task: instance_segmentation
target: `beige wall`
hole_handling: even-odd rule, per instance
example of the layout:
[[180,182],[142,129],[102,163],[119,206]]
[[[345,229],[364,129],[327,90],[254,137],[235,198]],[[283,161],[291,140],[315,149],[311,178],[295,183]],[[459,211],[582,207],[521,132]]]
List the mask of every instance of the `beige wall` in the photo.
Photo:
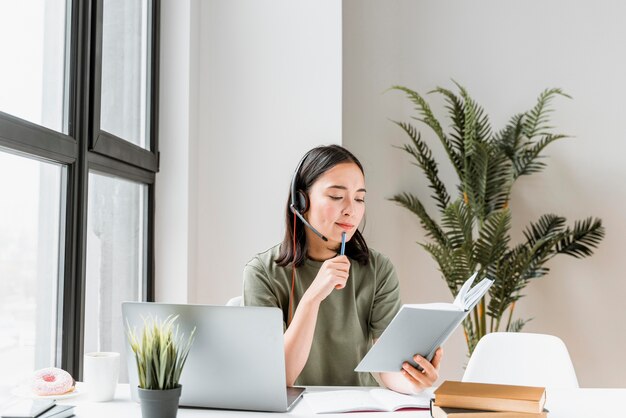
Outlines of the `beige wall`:
[[[574,99],[556,101],[555,125],[576,137],[550,146],[547,171],[517,182],[512,204],[516,240],[526,223],[547,212],[562,214],[571,220],[592,215],[603,218],[608,235],[595,257],[583,260],[563,258],[550,261],[551,274],[527,287],[527,296],[517,305],[520,316],[534,318],[525,330],[559,335],[568,345],[582,386],[626,386],[626,311],[622,298],[626,291],[619,254],[626,245],[626,226],[621,215],[626,204],[626,165],[622,163],[626,150],[623,97],[626,92],[626,25],[622,25],[626,5],[618,1],[538,1],[464,0],[398,1],[344,0],[343,4],[335,1],[162,0],[160,149],[162,153],[161,172],[157,175],[156,244],[157,300],[221,304],[241,290],[241,271],[248,258],[280,240],[283,228],[281,215],[291,174],[301,154],[319,143],[343,143],[361,158],[367,171],[368,202],[366,236],[371,246],[389,255],[398,270],[405,302],[426,302],[452,300],[430,257],[415,242],[424,238],[415,216],[385,200],[396,192],[410,190],[424,197],[428,194],[420,173],[395,146],[407,139],[387,119],[408,119],[412,108],[399,93],[384,91],[393,84],[404,84],[425,93],[438,84],[452,88],[451,77],[463,83],[488,112],[495,128],[500,128],[513,113],[529,108],[543,87],[562,86]],[[447,344],[442,377],[460,378],[466,359],[463,337],[458,331]],[[449,165],[440,167],[450,187],[455,180]],[[439,160],[441,148],[433,147]]]
[[[399,273],[405,302],[448,301],[452,299],[431,258],[414,242],[425,240],[416,217],[385,199],[399,191],[412,191],[425,199],[430,194],[421,174],[403,153],[391,146],[403,144],[406,138],[388,119],[408,120],[413,108],[399,92],[383,92],[395,83],[405,85],[424,93],[437,86],[453,88],[452,78],[465,85],[476,100],[488,110],[494,128],[501,129],[509,117],[532,106],[539,92],[547,87],[561,87],[574,98],[555,100],[554,122],[561,132],[576,136],[548,147],[548,168],[542,173],[519,180],[512,199],[514,242],[520,239],[522,228],[548,211],[566,216],[570,221],[592,215],[603,219],[608,235],[593,258],[578,260],[564,256],[551,261],[549,276],[530,284],[516,311],[524,318],[534,318],[524,330],[557,335],[564,340],[571,354],[582,387],[626,386],[626,307],[622,299],[626,291],[621,253],[626,246],[626,225],[624,221],[626,165],[622,162],[626,151],[626,128],[623,102],[626,91],[626,24],[626,4],[618,1],[462,1],[380,1],[344,0],[343,11],[343,144],[355,152],[365,163],[368,199],[366,236],[370,245],[390,256]],[[445,345],[446,355],[442,378],[461,378],[466,360],[465,345],[460,331]],[[450,189],[456,180],[449,165],[441,166]],[[438,161],[446,160],[439,147],[433,146]],[[436,106],[438,115],[442,115],[440,100]],[[429,141],[435,137],[423,130]]]

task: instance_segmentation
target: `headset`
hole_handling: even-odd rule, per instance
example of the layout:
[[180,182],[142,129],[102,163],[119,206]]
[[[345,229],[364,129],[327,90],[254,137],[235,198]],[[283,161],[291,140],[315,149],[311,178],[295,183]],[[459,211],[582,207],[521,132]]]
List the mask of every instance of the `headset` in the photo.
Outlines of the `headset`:
[[[302,158],[298,164],[292,178],[291,185],[291,200],[290,209],[307,227],[324,241],[328,241],[328,239],[318,231],[306,220],[302,214],[308,210],[309,206],[309,200],[307,194],[302,190],[297,190],[296,186],[299,173],[304,162],[309,155],[311,151],[308,151]],[[295,221],[294,223],[294,238],[295,236]]]
[[290,211],[294,214],[293,227],[293,240],[292,279],[290,292],[289,296],[288,315],[287,327],[290,324],[293,318],[293,304],[295,284],[296,266],[296,215],[304,224],[304,225],[323,240],[328,242],[328,239],[316,229],[304,218],[303,213],[306,213],[309,207],[309,200],[305,191],[301,190],[297,190],[297,179],[303,164],[312,151],[308,151],[299,162],[293,175],[291,183],[291,196]]

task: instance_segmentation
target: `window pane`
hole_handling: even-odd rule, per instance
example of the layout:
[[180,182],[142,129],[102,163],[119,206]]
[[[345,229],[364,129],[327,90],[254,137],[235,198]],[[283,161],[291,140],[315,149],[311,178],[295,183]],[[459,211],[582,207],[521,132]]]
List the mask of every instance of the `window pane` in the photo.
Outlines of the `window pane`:
[[101,111],[101,129],[143,148],[149,149],[146,139],[148,137],[146,109],[148,92],[147,83],[148,0],[104,0],[103,5]]
[[9,388],[28,379],[34,370],[57,365],[56,357],[57,309],[60,305],[57,301],[61,256],[59,244],[62,240],[60,225],[64,224],[61,197],[65,195],[65,169],[61,166],[37,161],[7,153],[0,148],[0,258],[0,395]]
[[[142,289],[146,271],[146,210],[147,186],[141,184],[91,172],[89,178],[85,311],[85,337],[84,346],[85,352],[98,351],[116,351],[124,354],[125,337],[121,312],[121,301],[142,301]],[[120,371],[120,381],[127,381],[127,372],[122,361]]]
[[67,99],[68,95],[67,70],[69,37],[67,13],[70,8],[70,0],[20,0],[18,1],[0,1],[0,52],[2,56],[2,65],[0,65],[0,111],[4,112],[63,133],[67,133]]

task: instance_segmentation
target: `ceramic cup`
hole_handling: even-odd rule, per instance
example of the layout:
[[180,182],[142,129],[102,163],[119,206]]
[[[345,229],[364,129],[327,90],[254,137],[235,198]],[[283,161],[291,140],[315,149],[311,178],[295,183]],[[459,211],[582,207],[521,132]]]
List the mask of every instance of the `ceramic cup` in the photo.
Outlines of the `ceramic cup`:
[[88,398],[90,401],[104,402],[113,400],[118,381],[119,372],[120,354],[117,352],[93,352],[84,354],[83,377]]

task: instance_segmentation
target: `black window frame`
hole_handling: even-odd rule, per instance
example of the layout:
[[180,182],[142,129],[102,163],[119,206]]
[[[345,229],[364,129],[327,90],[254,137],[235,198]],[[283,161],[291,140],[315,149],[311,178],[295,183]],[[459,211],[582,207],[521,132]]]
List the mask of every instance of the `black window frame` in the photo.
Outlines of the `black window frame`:
[[146,274],[143,284],[143,300],[154,301],[154,244],[155,176],[159,169],[158,132],[159,26],[160,0],[148,0],[150,12],[149,20],[150,48],[149,67],[149,139],[151,152],[99,130],[100,96],[99,78],[101,58],[102,10],[103,0],[72,0],[66,25],[70,25],[69,59],[68,112],[68,133],[64,134],[0,111],[0,151],[8,151],[39,160],[63,164],[66,168],[66,194],[63,206],[65,214],[63,258],[59,263],[64,266],[63,273],[59,278],[57,337],[57,366],[66,370],[76,378],[81,380],[85,321],[86,247],[89,171],[96,171],[147,185],[148,189],[146,253]]
[[[95,19],[96,23],[93,39],[95,53],[93,58],[94,66],[93,76],[94,78],[92,99],[92,126],[93,132],[90,139],[90,151],[111,157],[155,173],[158,169],[158,136],[157,131],[158,127],[156,115],[158,114],[158,86],[159,32],[153,30],[148,34],[147,61],[154,71],[148,71],[147,77],[149,102],[148,123],[148,130],[150,150],[144,149],[102,129],[100,122],[101,108],[102,45],[103,31],[103,1],[96,2]],[[148,0],[148,21],[152,28],[159,26],[159,2]]]

